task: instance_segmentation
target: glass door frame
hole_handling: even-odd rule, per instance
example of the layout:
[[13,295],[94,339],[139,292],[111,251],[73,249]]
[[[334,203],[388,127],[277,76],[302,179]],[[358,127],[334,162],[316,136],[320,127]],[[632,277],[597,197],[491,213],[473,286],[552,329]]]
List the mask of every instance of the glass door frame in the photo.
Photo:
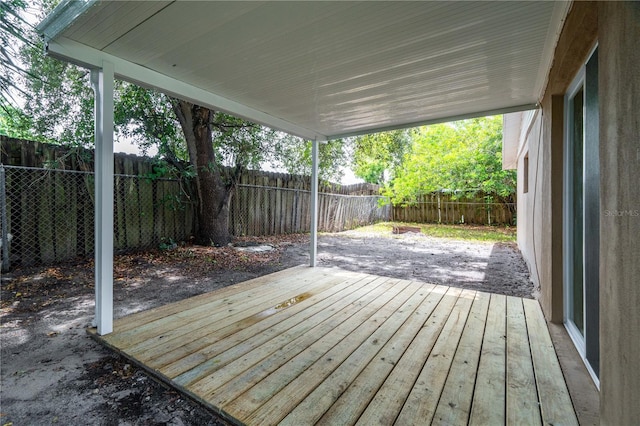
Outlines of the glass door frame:
[[[565,124],[564,163],[564,211],[563,220],[564,242],[563,246],[564,256],[563,262],[564,288],[564,324],[577,349],[583,358],[586,354],[586,346],[585,337],[573,320],[574,305],[573,292],[574,269],[573,264],[575,254],[574,239],[574,229],[573,222],[575,214],[573,201],[574,197],[574,138],[574,98],[582,89],[584,94],[585,70],[583,66],[571,84],[565,96],[564,109]],[[585,325],[584,292],[584,240],[581,248],[583,263],[582,271],[583,281],[583,312],[582,324]],[[584,118],[583,119],[582,131],[583,137],[582,145],[584,151]],[[584,117],[585,102],[583,97],[582,113]],[[583,157],[583,174],[582,179],[584,183],[584,154]],[[582,232],[584,235],[584,217],[582,223]]]
[[[597,372],[599,368],[599,309],[598,294],[599,290],[598,277],[591,277],[593,267],[588,267],[589,262],[599,262],[599,238],[594,238],[594,233],[599,235],[599,203],[598,188],[593,186],[599,182],[598,148],[597,71],[597,43],[567,90],[564,100],[563,216],[563,286],[564,324],[567,331],[584,362],[595,384],[599,389],[599,380]],[[573,286],[576,249],[575,245],[574,204],[574,112],[574,99],[582,89],[582,174],[581,178],[582,202],[582,241],[581,245],[582,301],[582,332],[573,319],[574,307]],[[592,230],[588,229],[587,222],[596,227]],[[596,193],[596,207],[594,207],[594,189]],[[594,362],[595,367],[590,364]]]

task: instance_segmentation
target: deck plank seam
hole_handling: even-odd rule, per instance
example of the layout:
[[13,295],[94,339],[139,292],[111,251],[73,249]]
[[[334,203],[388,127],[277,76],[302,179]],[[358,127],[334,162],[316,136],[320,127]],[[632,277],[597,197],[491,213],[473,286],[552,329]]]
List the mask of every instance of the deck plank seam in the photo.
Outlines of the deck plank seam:
[[[388,298],[387,301],[391,300],[403,289],[396,291],[395,295],[388,296],[391,294],[389,290],[396,290],[395,288],[398,284],[400,280],[386,280],[380,287],[386,286],[384,285],[389,283],[389,288],[381,293],[372,294],[373,297],[365,304],[361,306],[341,322],[334,325],[321,336],[315,339],[313,343],[303,346],[301,351],[294,354],[290,352],[287,353],[288,358],[281,364],[277,365],[274,369],[267,373],[267,375],[278,369],[303,352],[313,345],[318,341],[331,338],[331,334],[337,329],[348,327],[352,327],[354,325],[349,323],[350,318],[362,316],[363,320],[369,318],[371,315],[379,310],[380,306],[377,306],[381,297]],[[260,381],[264,380],[267,377],[262,375]],[[373,309],[372,313],[367,312],[369,309]],[[359,324],[353,328],[357,328]],[[307,336],[300,336],[303,338]],[[248,387],[245,392],[249,390]],[[237,399],[238,396],[233,399]],[[353,329],[349,331],[350,333]]]
[[[418,309],[423,308],[432,298],[436,297],[439,301],[444,295],[444,293],[438,294],[433,291],[439,286],[429,285],[427,293],[423,295],[419,303],[408,313],[406,318],[395,329],[392,333],[374,354],[368,356],[369,360],[360,366],[357,373],[347,382],[338,386],[340,391],[334,394],[331,400],[321,412],[316,413],[314,423],[324,417],[334,404],[343,397],[350,387],[373,362],[376,361],[380,353],[386,350],[391,341],[396,341],[398,337],[408,326],[408,324],[417,313]],[[333,371],[328,377],[333,376],[345,362],[347,362],[353,354],[343,360],[340,366]],[[429,318],[430,314],[436,307],[437,303],[430,308],[426,318]],[[306,397],[291,412],[298,410],[298,407],[305,403]],[[284,420],[289,417],[291,413],[286,413]],[[309,395],[317,392],[317,387]],[[293,424],[299,424],[295,420]],[[419,330],[420,326],[415,329]]]
[[[163,369],[197,353],[206,353],[205,361],[216,356],[221,352],[208,352],[207,349],[212,347],[225,339],[229,339],[233,336],[243,333],[247,334],[256,330],[254,336],[280,324],[298,315],[302,315],[301,322],[314,315],[311,310],[312,310],[315,304],[322,303],[333,298],[338,297],[337,295],[350,289],[349,285],[343,285],[340,283],[333,285],[321,292],[300,303],[297,307],[304,306],[300,311],[296,311],[294,315],[284,315],[291,313],[292,306],[249,325],[241,328],[221,338],[215,337],[215,333],[220,331],[216,329],[202,338],[201,343],[205,346],[200,346],[194,349],[189,352],[185,352],[182,357],[174,358],[170,361],[163,361],[163,363],[156,363],[157,369]],[[239,324],[243,323],[244,319],[240,319],[223,328],[235,327]],[[194,342],[188,342],[176,348],[173,350],[176,351]],[[234,347],[250,338],[248,337],[228,348]],[[284,332],[298,324],[296,323],[284,329]],[[157,361],[158,357],[148,360],[151,362]],[[356,284],[365,279],[360,280],[349,284]],[[272,324],[265,328],[265,322]],[[318,298],[322,299],[318,302],[313,302]],[[357,291],[357,288],[353,288],[351,292]],[[305,312],[310,315],[304,317]],[[211,343],[209,340],[215,338]]]
[[[352,332],[345,336],[329,348],[302,372],[299,374],[302,374],[330,353],[354,334],[360,336],[357,342],[353,343],[354,347],[347,356],[343,356],[341,362],[336,364],[328,373],[324,370],[325,377],[329,375],[334,371],[357,349],[368,340],[390,320],[397,311],[403,308],[403,307],[420,289],[419,285],[412,288],[413,282],[407,280],[405,287],[376,311],[375,311],[357,327]],[[377,326],[365,335],[358,332],[359,328],[367,328],[367,322],[376,317],[392,303],[400,303],[395,308],[391,307],[392,311],[387,314],[383,321],[377,324]],[[249,419],[255,417],[254,413],[260,412],[262,407],[274,398],[275,393],[271,398],[267,399],[246,418]],[[311,389],[303,395],[299,402],[301,402],[314,389]],[[276,392],[280,392],[293,381],[290,381]],[[399,301],[397,300],[400,296],[405,300]],[[408,291],[411,293],[407,295],[403,294]],[[300,399],[300,394],[295,397]],[[404,284],[402,281],[396,284]],[[271,375],[276,373],[275,370]]]
[[[160,345],[167,345],[167,340],[155,342],[157,344],[152,344],[153,339],[159,339],[161,335],[171,333],[177,333],[181,330],[187,330],[197,324],[205,325],[211,322],[215,322],[224,320],[228,318],[241,315],[241,312],[235,311],[236,306],[232,309],[226,309],[221,312],[216,312],[213,318],[209,315],[210,309],[221,308],[228,304],[228,298],[213,300],[211,303],[202,305],[198,309],[197,315],[187,316],[176,314],[178,321],[164,318],[158,319],[143,325],[133,333],[127,332],[122,333],[110,340],[123,349],[127,349],[132,352],[136,351],[140,348],[145,348],[150,349]],[[241,299],[233,302],[236,303],[246,303],[250,308],[255,309],[265,303],[274,303],[282,298],[292,290],[298,291],[304,288],[306,282],[301,282],[291,288],[282,288],[273,293],[268,293],[268,296],[260,295],[247,302]],[[170,326],[161,328],[167,321],[171,322]]]
[[[488,315],[489,302],[481,299],[482,297],[481,292],[475,290],[473,303],[469,308],[469,315],[468,315],[457,343],[455,350],[452,355],[447,377],[443,383],[439,397],[436,403],[433,418],[434,419],[438,412],[438,409],[441,405],[442,397],[445,391],[451,372],[455,365],[455,360],[457,359],[459,350],[464,338],[470,333],[466,327],[471,327],[470,321],[476,321],[477,319],[473,314],[476,309],[483,309],[484,314],[482,320],[482,333],[479,337],[480,343],[478,350],[478,357],[474,364],[473,384],[471,386],[471,391],[469,405],[469,409],[466,415],[465,423],[468,425],[471,411],[471,406],[473,399],[477,377],[478,366],[480,361],[480,356],[482,349],[484,335],[486,327],[486,323]],[[486,303],[486,309],[481,306]]]
[[485,314],[484,323],[481,340],[480,346],[480,350],[473,380],[473,389],[471,395],[471,402],[469,406],[469,412],[467,413],[466,424],[469,424],[471,418],[471,414],[473,410],[473,402],[475,399],[475,395],[477,388],[478,374],[480,362],[485,343],[485,335],[487,331],[489,312],[491,304],[491,300],[489,300],[487,309]]
[[[457,336],[457,340],[455,343],[456,348],[448,364],[447,375],[449,374],[452,362],[462,337],[463,330],[468,322],[473,302],[468,307],[464,307],[463,295],[468,294],[468,290],[463,290],[458,293],[456,301],[452,307],[447,318],[434,341],[428,354],[425,354],[424,359],[421,366],[416,374],[402,405],[397,412],[393,423],[396,424],[402,412],[425,369],[432,357],[433,352],[437,346],[442,345],[441,336],[450,320],[451,316],[458,306],[459,311],[458,314],[462,313],[466,316],[463,323],[460,327],[461,331]],[[446,381],[446,375],[438,390],[437,401],[433,406],[433,412],[429,423],[433,423],[433,417],[437,409],[437,404],[440,400]],[[451,337],[445,336],[446,343],[445,344],[449,342]],[[473,291],[474,297],[477,292]]]
[[[362,296],[339,311],[334,313],[329,317],[316,325],[306,332],[311,332],[315,329],[330,324],[329,319],[336,317],[341,312],[352,306],[355,310],[343,320],[344,322],[356,314],[362,309],[368,305],[370,301],[362,305],[358,306],[355,305],[356,302],[360,301],[366,297],[371,297],[371,293],[382,288],[388,280],[383,280],[375,287],[368,291]],[[256,361],[248,367],[243,369],[243,370],[234,376],[233,380],[241,374],[244,374],[249,369],[258,364],[263,362],[266,358],[271,356],[278,351],[282,352],[285,348],[276,348],[274,351]],[[302,339],[305,335],[302,335],[297,338],[285,346],[294,345],[300,343],[297,341]],[[204,377],[196,382],[191,383],[189,386],[197,386],[197,382],[203,381]],[[209,390],[206,395],[208,396],[212,396]],[[224,385],[220,385],[214,389],[218,389]],[[227,381],[223,384],[226,385]]]
[[[343,307],[349,305],[352,295],[356,293],[360,288],[360,287],[348,295],[350,297],[345,297],[337,300],[328,305],[324,310],[316,312],[315,314],[309,317],[300,319],[294,326],[288,328],[283,332],[289,332],[296,327],[304,327],[303,323],[316,315],[320,317],[326,314],[328,319],[336,313],[329,315],[328,316],[327,311],[330,311],[329,307],[334,306],[341,306]],[[255,338],[260,338],[255,335],[253,337],[233,345],[216,354],[192,369],[198,368],[203,369],[202,365],[213,362],[216,357],[219,357],[226,353],[232,353],[233,349],[241,345],[246,345],[249,340]],[[248,348],[246,352],[241,352],[237,355],[243,356],[255,349],[266,344],[279,337],[282,333],[271,336],[267,340],[252,348]],[[188,372],[184,372],[179,375],[174,377],[173,380],[181,381],[185,377],[189,376]],[[365,280],[364,286],[365,285],[375,282],[377,280],[373,279],[374,280]],[[191,386],[196,379],[190,379],[188,385]],[[336,312],[343,308],[340,307],[336,308]],[[371,289],[373,290],[378,286],[377,285]],[[308,329],[303,332],[309,331]],[[223,365],[219,364],[217,365],[221,366]]]
[[[433,343],[429,350],[429,354],[425,354],[425,362],[440,336],[456,305],[462,290],[451,287],[447,287],[447,291],[437,304],[432,312],[424,321],[421,326],[416,331],[413,337],[401,354],[398,358],[398,360],[393,367],[389,371],[384,380],[381,380],[378,389],[374,392],[372,392],[369,402],[373,401],[388,380],[396,369],[398,364],[410,349],[420,334],[422,330],[430,320],[433,314],[445,299],[447,295],[450,291],[457,293],[455,297],[456,301],[451,306],[446,314],[446,318],[442,318],[442,325],[438,331],[436,336],[433,337]],[[366,409],[360,413],[355,423],[356,424],[360,423],[362,418],[366,411]],[[399,410],[394,418],[394,423],[400,412]]]
[[[201,363],[204,363],[226,351],[235,348],[239,345],[244,344],[251,339],[259,338],[263,338],[265,333],[271,329],[288,321],[292,323],[282,328],[283,333],[287,331],[318,314],[316,305],[326,306],[328,307],[357,291],[360,287],[345,286],[334,293],[318,302],[310,305],[292,315],[281,315],[278,321],[273,317],[269,318],[229,335],[224,339],[229,340],[234,336],[238,336],[233,340],[239,340],[238,342],[213,350],[214,346],[222,344],[222,341],[217,341],[195,350],[190,354],[166,364],[160,368],[164,371],[171,365],[173,365],[184,359],[197,353],[203,353],[205,356]],[[264,322],[270,319],[276,321],[267,327],[264,327]],[[362,285],[366,285],[367,280],[361,279],[354,284],[359,284],[363,281],[366,281]],[[283,311],[283,314],[289,314],[293,311]],[[335,284],[332,288],[339,287]],[[243,337],[246,333],[247,337]]]

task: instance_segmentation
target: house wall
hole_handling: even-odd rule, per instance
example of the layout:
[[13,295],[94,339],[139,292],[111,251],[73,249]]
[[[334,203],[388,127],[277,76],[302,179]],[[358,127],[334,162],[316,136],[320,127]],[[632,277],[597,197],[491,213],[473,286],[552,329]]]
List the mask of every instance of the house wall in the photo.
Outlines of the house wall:
[[[563,115],[564,95],[573,78],[584,64],[597,39],[598,8],[596,3],[575,2],[569,11],[555,50],[553,63],[547,79],[547,84],[536,121],[529,128],[523,148],[519,151],[518,164],[518,243],[531,272],[531,277],[538,290],[538,298],[547,320],[557,323],[563,322],[563,267],[562,263],[563,247],[562,219],[563,205]],[[523,193],[524,156],[528,153],[529,159],[528,194]]]
[[640,4],[628,2],[599,3],[599,98],[600,120],[600,192],[602,213],[600,217],[600,310],[601,314],[600,329],[601,423],[607,425],[637,425],[640,418],[640,190],[640,48]]
[[[541,296],[541,276],[542,244],[543,214],[541,195],[541,190],[543,183],[545,166],[541,144],[542,136],[542,112],[538,110],[529,126],[517,160],[517,225],[518,229],[517,236],[519,248],[526,262],[530,272],[530,276],[538,296]],[[528,167],[525,167],[525,158],[528,158]],[[530,124],[525,121],[523,125]]]
[[[636,425],[640,416],[640,283],[640,156],[640,11],[639,2],[606,2],[598,3],[574,2],[568,14],[556,48],[539,114],[526,136],[518,158],[518,243],[525,259],[530,266],[532,279],[539,287],[539,300],[548,321],[563,322],[562,288],[563,134],[563,99],[569,85],[586,60],[594,45],[598,41],[598,62],[600,201],[599,219],[600,229],[599,257],[600,313],[600,421],[607,425]],[[528,193],[524,193],[524,157],[528,154]]]

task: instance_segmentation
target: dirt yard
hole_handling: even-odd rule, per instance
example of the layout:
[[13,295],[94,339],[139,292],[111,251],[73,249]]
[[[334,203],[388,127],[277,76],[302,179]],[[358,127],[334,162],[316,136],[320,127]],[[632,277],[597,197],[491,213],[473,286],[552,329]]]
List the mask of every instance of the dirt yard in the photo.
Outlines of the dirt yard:
[[[2,275],[1,290],[1,358],[0,425],[88,424],[95,425],[221,425],[226,424],[213,414],[151,379],[144,373],[89,338],[85,331],[93,318],[93,263],[84,261],[73,264],[16,270]],[[524,263],[514,244],[455,241],[412,234],[382,236],[351,231],[338,234],[326,234],[319,237],[319,265],[527,297],[533,292]],[[294,236],[268,238],[245,238],[242,245],[269,244],[275,249],[268,252],[239,251],[232,248],[208,248],[185,246],[170,250],[116,257],[114,280],[114,301],[116,317],[166,304],[279,270],[308,262],[308,236]]]

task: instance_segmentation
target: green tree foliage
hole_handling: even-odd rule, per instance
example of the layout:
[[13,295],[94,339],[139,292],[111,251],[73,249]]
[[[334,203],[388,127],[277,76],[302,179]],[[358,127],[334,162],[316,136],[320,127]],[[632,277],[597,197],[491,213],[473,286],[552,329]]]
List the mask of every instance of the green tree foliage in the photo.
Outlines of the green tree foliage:
[[412,134],[413,144],[410,152],[406,154],[402,168],[398,170],[398,174],[385,189],[385,194],[391,197],[394,204],[408,204],[415,201],[420,194],[443,190],[462,195],[467,195],[480,192],[494,195],[501,201],[507,201],[516,191],[516,175],[514,171],[502,170],[501,158],[502,138],[502,116],[494,116],[434,125],[415,129]]
[[29,71],[23,82],[25,104],[23,111],[26,116],[30,117],[33,123],[32,132],[38,139],[60,144],[89,147],[93,145],[94,138],[93,101],[94,97],[90,82],[90,72],[70,64],[58,61],[44,55],[42,47],[31,45],[22,49],[22,58]]
[[25,43],[29,43],[30,39],[28,35],[30,27],[22,15],[26,6],[24,0],[2,0],[0,3],[0,108],[6,115],[12,112],[9,107],[15,107],[17,104],[16,96],[20,96],[21,88],[17,81],[17,77],[25,71],[18,59],[20,47]]
[[[214,111],[121,81],[116,81],[114,97],[114,114],[115,136],[117,140],[132,141],[145,150],[156,147],[162,160],[196,181],[194,196],[198,204],[197,231],[196,242],[220,245],[228,243],[228,207],[240,173],[247,168],[258,168],[268,162],[294,165],[302,170],[310,170],[310,157],[305,154],[305,144],[298,139],[289,137],[281,133],[218,111]],[[73,146],[92,146],[94,139],[94,123],[93,119],[94,97],[88,70],[44,56],[40,40],[32,33],[19,33],[28,43],[24,43],[20,51],[26,72],[22,74],[21,85],[25,106],[21,114],[21,126],[28,122],[28,133],[36,138]],[[334,148],[339,144],[333,143],[322,149],[323,159],[321,166],[325,176],[335,176],[345,157],[326,157],[343,152]],[[40,20],[51,10],[57,0],[41,0]],[[14,128],[14,120],[4,127]],[[232,167],[232,173],[228,172],[223,166]],[[283,157],[288,154],[293,155],[292,159]]]
[[369,183],[382,184],[385,182],[385,177],[392,180],[396,175],[398,170],[401,166],[405,155],[411,145],[411,141],[409,131],[405,130],[397,130],[356,137],[353,143],[354,149],[352,166],[355,175]]
[[6,105],[2,108],[0,108],[0,134],[14,138],[30,140],[37,139],[31,130],[33,127],[33,123],[30,117],[23,113],[23,111],[10,105]]
[[[311,142],[289,135],[284,135],[280,138],[275,140],[270,153],[269,163],[274,167],[285,170],[289,173],[293,174],[310,176],[311,172],[311,157],[312,149]],[[319,143],[319,149],[318,153],[319,161],[318,167],[319,171],[319,179],[328,182],[339,182],[342,177],[344,168],[348,166],[348,160],[347,143],[341,139],[329,141],[325,143]]]

